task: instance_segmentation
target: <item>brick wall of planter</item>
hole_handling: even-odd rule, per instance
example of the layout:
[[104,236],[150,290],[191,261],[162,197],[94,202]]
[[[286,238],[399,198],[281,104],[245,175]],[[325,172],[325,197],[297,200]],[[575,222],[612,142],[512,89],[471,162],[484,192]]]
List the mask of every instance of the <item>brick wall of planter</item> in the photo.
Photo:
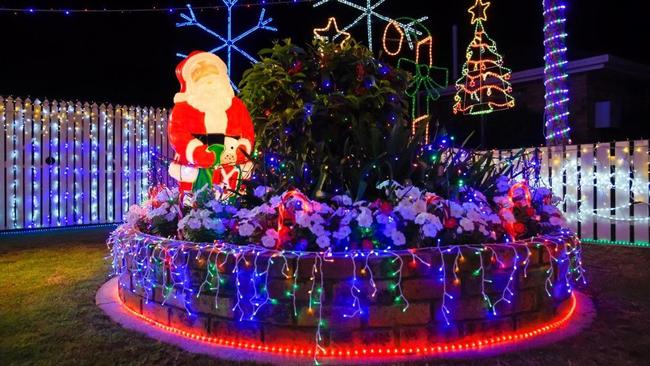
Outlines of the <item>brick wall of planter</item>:
[[[276,304],[267,303],[249,320],[253,308],[248,299],[253,287],[244,292],[241,309],[233,310],[237,302],[236,274],[241,283],[250,282],[257,261],[258,270],[267,268],[268,256],[247,254],[245,260],[239,260],[238,272],[233,273],[237,262],[234,256],[220,258],[218,269],[221,280],[218,298],[206,285],[201,293],[197,291],[206,278],[207,263],[214,263],[214,254],[192,252],[187,270],[194,295],[186,295],[177,289],[172,289],[163,297],[162,285],[147,293],[138,284],[138,274],[128,262],[119,280],[119,294],[126,306],[160,323],[197,334],[268,345],[314,345],[318,321],[318,305],[309,306],[312,270],[321,268],[323,273],[321,346],[348,347],[353,345],[399,347],[407,345],[443,342],[480,334],[486,336],[533,327],[553,318],[570,297],[564,285],[569,266],[553,264],[544,246],[530,244],[530,254],[525,273],[521,261],[528,254],[523,245],[516,250],[520,263],[513,276],[514,250],[505,246],[496,250],[500,262],[491,261],[492,253],[475,254],[473,249],[467,249],[459,262],[456,251],[442,255],[437,251],[420,251],[417,256],[432,266],[426,266],[410,254],[395,255],[387,253],[368,259],[368,268],[364,258],[335,258],[314,267],[314,257],[288,258],[284,272],[285,260],[277,257],[269,265],[267,286],[258,282],[258,289],[266,288],[270,298],[275,299]],[[514,294],[510,302],[502,301],[497,305],[495,316],[487,307],[482,294],[487,293],[493,301],[499,298],[512,275],[511,288]],[[345,317],[353,312],[351,290],[355,274],[362,314],[354,317]],[[441,309],[444,287],[453,298],[445,301],[450,311],[446,322]],[[550,278],[554,286],[552,297],[547,294],[547,272],[552,266],[553,274]],[[160,285],[166,270],[159,266],[156,278]],[[400,262],[402,262],[401,286],[395,287]],[[403,300],[396,302],[400,288],[409,305],[407,311]],[[482,259],[485,282],[482,291],[480,271]],[[376,288],[375,296],[369,279],[371,270]],[[295,293],[295,312],[293,292],[295,282],[298,286]],[[314,281],[321,284],[318,270]],[[444,270],[446,281],[440,279]],[[192,311],[191,317],[185,307]]]

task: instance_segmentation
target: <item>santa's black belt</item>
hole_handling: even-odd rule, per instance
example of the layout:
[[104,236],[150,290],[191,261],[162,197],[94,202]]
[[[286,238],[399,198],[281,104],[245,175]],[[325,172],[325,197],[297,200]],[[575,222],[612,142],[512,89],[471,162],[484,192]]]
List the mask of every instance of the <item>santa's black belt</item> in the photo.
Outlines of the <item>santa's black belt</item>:
[[[207,145],[219,144],[224,145],[224,142],[226,135],[218,133],[215,133],[211,134],[193,134],[193,136],[204,144]],[[231,137],[235,139],[239,139],[239,136],[229,136],[227,137]]]

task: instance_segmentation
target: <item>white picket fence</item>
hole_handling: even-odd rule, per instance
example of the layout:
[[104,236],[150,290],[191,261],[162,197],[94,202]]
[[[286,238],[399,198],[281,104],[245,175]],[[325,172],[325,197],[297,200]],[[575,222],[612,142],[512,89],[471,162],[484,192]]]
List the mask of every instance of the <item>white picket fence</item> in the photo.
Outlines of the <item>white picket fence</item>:
[[[26,100],[0,97],[0,179],[0,230],[8,230],[122,222],[129,206],[143,200],[149,187],[157,182],[169,183],[164,162],[174,154],[167,140],[167,125],[168,113],[166,109],[91,104],[78,102]],[[539,182],[551,187],[556,195],[562,198],[561,206],[569,219],[571,227],[584,238],[638,242],[650,240],[649,191],[648,184],[650,173],[648,140],[609,143],[526,149],[524,161],[530,163],[536,155],[540,169]],[[520,149],[494,151],[495,159],[503,163],[522,164],[511,159]]]
[[173,153],[167,142],[167,124],[168,112],[164,109],[90,104],[74,102],[4,98],[0,96],[0,184],[0,230],[21,229],[121,222],[129,206],[144,198],[151,181],[163,176],[161,167],[154,165],[157,156],[167,157]]
[[[570,227],[584,239],[594,239],[629,242],[646,242],[650,239],[649,188],[650,173],[649,146],[648,140],[606,143],[534,148],[525,149],[524,158],[530,164],[537,155],[537,162],[540,166],[538,177],[531,177],[530,180],[539,179],[539,184],[550,187],[556,196],[561,198],[560,206],[567,217]],[[511,160],[521,149],[494,151],[494,158],[502,163],[515,164],[522,162]]]

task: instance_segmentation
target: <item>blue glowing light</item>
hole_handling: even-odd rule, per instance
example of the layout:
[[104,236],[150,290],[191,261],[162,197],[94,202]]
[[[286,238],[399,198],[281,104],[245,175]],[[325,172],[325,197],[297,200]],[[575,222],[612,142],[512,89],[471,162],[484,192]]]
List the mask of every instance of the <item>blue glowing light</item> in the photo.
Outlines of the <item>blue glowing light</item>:
[[[191,5],[187,4],[189,14],[181,13],[180,16],[186,21],[176,23],[176,28],[193,26],[197,27],[220,42],[219,45],[209,50],[210,53],[216,53],[225,49],[226,53],[228,71],[232,82],[231,67],[233,50],[254,64],[258,61],[246,51],[236,44],[258,30],[277,31],[277,28],[267,25],[272,22],[272,18],[265,18],[265,8],[261,10],[258,23],[247,30],[237,35],[233,35],[232,26],[232,10],[239,0],[222,0],[227,9],[227,35],[224,36],[205,26],[197,20]],[[177,56],[183,58],[187,57],[187,54],[177,53]]]

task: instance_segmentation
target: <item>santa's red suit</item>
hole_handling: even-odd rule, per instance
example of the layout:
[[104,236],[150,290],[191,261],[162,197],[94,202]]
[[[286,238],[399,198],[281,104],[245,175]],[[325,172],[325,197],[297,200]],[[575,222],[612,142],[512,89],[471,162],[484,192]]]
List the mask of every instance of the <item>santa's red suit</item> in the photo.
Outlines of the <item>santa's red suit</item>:
[[[189,191],[197,178],[200,168],[213,168],[213,183],[231,190],[237,189],[238,180],[249,178],[253,165],[242,151],[250,154],[254,145],[254,128],[249,114],[243,102],[235,96],[229,81],[225,64],[215,55],[210,53],[195,51],[179,64],[175,70],[182,89],[174,98],[175,104],[170,116],[168,127],[169,141],[176,153],[175,157],[169,168],[169,175],[177,180],[182,190]],[[220,100],[216,107],[192,105],[192,90],[202,78],[206,80],[206,74],[214,78]],[[218,144],[224,145],[219,161],[215,161],[218,155],[207,149]]]

